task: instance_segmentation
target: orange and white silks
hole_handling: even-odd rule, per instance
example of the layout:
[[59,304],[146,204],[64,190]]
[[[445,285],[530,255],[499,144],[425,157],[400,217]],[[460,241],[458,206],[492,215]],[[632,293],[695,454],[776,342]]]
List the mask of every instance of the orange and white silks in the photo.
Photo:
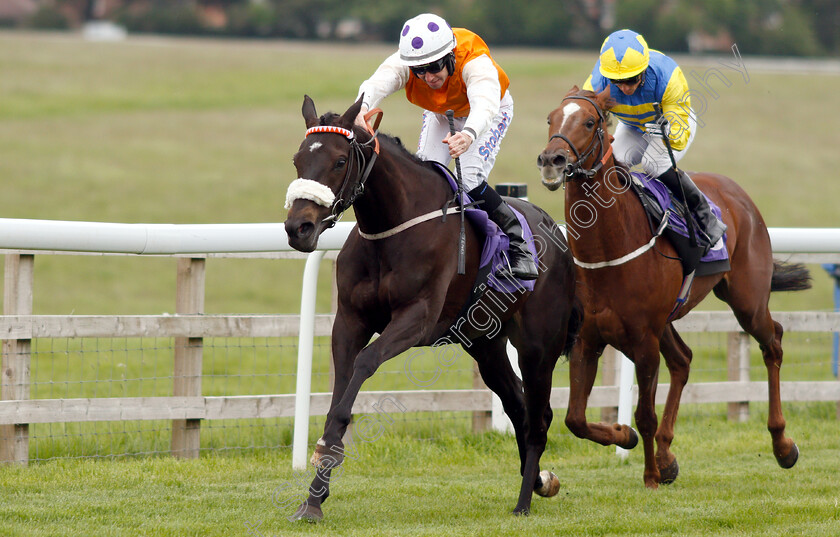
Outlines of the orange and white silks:
[[454,72],[447,79],[442,88],[436,90],[431,88],[422,80],[414,76],[410,76],[405,88],[407,99],[412,103],[424,109],[444,115],[447,109],[453,109],[455,117],[465,117],[469,115],[470,105],[467,93],[467,88],[462,76],[463,67],[472,60],[482,55],[486,55],[492,62],[498,73],[501,89],[499,100],[503,97],[509,86],[510,82],[508,77],[501,67],[493,60],[488,47],[480,37],[467,29],[459,28],[453,28],[456,39]]

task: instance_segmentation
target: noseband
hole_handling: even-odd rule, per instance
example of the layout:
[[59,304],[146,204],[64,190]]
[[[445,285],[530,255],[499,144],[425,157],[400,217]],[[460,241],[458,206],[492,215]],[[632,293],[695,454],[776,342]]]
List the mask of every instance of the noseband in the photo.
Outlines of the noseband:
[[[330,208],[330,215],[323,219],[331,228],[339,221],[342,214],[364,193],[366,180],[370,174],[379,152],[379,145],[376,132],[368,126],[368,131],[373,135],[367,142],[360,143],[352,130],[334,126],[315,126],[306,131],[305,138],[311,134],[324,133],[338,134],[347,138],[350,144],[349,158],[343,182]],[[373,147],[369,158],[365,156],[364,148]],[[352,178],[353,164],[357,164],[357,172],[356,177]],[[369,111],[366,119],[372,115]],[[370,112],[376,113],[378,108]]]
[[[580,175],[590,178],[594,176],[604,165],[612,153],[612,145],[605,152],[604,147],[604,127],[606,123],[606,117],[600,106],[593,99],[580,95],[572,95],[564,98],[561,102],[574,99],[587,101],[594,107],[599,116],[599,125],[587,148],[582,155],[568,137],[559,132],[549,137],[549,141],[558,138],[567,143],[569,147],[575,155],[576,161],[572,163],[567,164],[565,168],[565,175],[570,178]],[[597,164],[593,168],[587,169],[583,166],[585,162],[597,149],[599,153]]]

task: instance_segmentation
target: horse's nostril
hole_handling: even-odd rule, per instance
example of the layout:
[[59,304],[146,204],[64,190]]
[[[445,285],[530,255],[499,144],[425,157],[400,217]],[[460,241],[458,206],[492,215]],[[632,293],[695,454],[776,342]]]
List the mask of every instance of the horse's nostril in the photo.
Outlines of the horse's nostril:
[[298,224],[290,220],[286,220],[285,227],[287,234],[290,238],[305,238],[312,234],[314,230],[314,225],[309,222],[305,222]]
[[297,232],[298,237],[308,237],[312,233],[314,229],[314,225],[309,222],[305,222],[298,227]]
[[554,156],[552,160],[552,164],[556,166],[564,166],[566,163],[566,157],[563,155],[558,154]]
[[542,154],[539,154],[537,158],[537,164],[539,168],[545,167],[544,166],[544,160]]

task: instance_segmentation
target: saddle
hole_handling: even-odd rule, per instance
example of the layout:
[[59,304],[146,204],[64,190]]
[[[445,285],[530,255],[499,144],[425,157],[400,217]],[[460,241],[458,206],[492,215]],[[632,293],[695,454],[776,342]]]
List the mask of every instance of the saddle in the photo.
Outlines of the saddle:
[[[631,172],[631,179],[630,187],[640,200],[645,210],[652,233],[656,234],[659,229],[663,229],[662,234],[672,243],[681,261],[684,276],[696,271],[694,276],[702,276],[725,272],[730,270],[729,256],[726,247],[726,234],[703,256],[703,248],[692,244],[686,220],[690,214],[684,203],[674,197],[670,191],[662,182],[643,173]],[[711,200],[707,197],[712,212],[720,219],[722,210]],[[695,230],[699,227],[695,220]]]
[[[463,200],[465,207],[465,216],[473,225],[483,243],[479,263],[479,276],[473,290],[480,288],[484,289],[488,288],[505,293],[511,293],[524,290],[533,291],[536,280],[500,279],[493,276],[498,268],[507,264],[506,258],[509,245],[509,240],[506,234],[488,216],[486,212],[474,206],[468,206],[472,201],[467,193],[463,193]],[[523,236],[527,243],[532,256],[537,264],[539,263],[531,229],[525,217],[513,207],[511,208],[523,227]],[[454,194],[457,190],[457,182],[450,169],[438,162],[429,161],[434,167],[448,182]]]

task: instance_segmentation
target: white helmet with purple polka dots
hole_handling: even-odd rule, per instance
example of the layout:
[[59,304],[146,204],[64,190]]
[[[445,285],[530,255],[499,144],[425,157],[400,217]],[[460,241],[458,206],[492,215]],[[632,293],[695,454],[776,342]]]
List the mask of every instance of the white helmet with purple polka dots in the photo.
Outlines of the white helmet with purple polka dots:
[[456,42],[454,34],[448,23],[442,18],[436,15],[426,13],[417,16],[407,21],[404,25],[400,35],[399,50],[400,58],[404,65],[411,67],[430,63],[442,58],[454,49]]

